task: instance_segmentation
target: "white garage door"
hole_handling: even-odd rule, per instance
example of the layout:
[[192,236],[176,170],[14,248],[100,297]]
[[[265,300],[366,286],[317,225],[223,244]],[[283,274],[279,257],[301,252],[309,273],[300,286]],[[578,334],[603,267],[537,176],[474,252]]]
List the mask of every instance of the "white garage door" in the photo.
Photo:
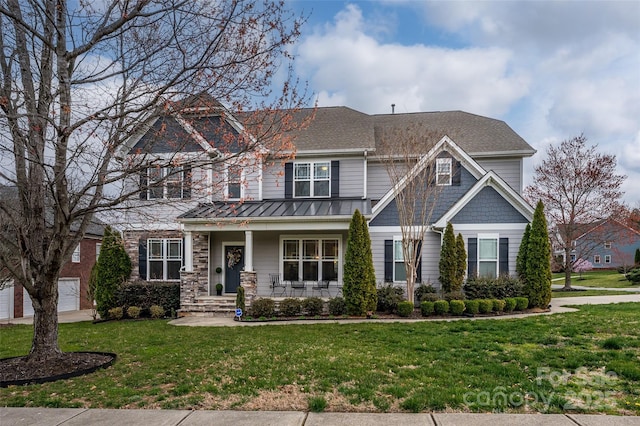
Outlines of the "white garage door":
[[[80,286],[79,279],[61,278],[58,283],[59,296],[58,305],[58,312],[73,311],[79,309],[79,292]],[[25,289],[24,293],[23,312],[23,316],[33,316],[34,312],[31,301]]]
[[1,290],[0,291],[0,320],[13,318],[13,286],[11,285]]

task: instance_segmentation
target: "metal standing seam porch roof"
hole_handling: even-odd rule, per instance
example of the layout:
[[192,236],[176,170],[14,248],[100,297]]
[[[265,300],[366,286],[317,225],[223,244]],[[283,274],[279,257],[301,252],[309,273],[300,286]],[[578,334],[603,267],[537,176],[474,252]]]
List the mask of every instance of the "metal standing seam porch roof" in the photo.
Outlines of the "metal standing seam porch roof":
[[338,199],[288,199],[236,202],[221,202],[203,203],[178,217],[179,221],[184,222],[214,220],[263,220],[267,219],[285,221],[293,219],[309,219],[315,217],[328,219],[333,218],[339,219],[350,218],[357,208],[365,216],[371,215],[371,204],[369,199],[342,198]]

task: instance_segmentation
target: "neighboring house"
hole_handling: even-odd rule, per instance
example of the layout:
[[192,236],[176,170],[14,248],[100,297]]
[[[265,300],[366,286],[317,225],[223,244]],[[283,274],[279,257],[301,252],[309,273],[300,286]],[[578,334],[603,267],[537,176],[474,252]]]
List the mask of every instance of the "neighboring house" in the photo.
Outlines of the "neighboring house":
[[[58,305],[58,312],[72,311],[82,309],[92,309],[93,301],[88,298],[87,293],[91,269],[95,263],[98,256],[104,230],[104,224],[97,220],[88,226],[84,237],[74,251],[71,259],[62,268],[58,283],[59,296]],[[33,316],[34,311],[29,296],[21,285],[13,285],[13,281],[8,281],[0,291],[0,320]]]
[[[634,257],[636,249],[640,248],[640,232],[615,219],[609,219],[593,224],[577,226],[577,238],[572,242],[571,261],[575,262],[581,259],[587,260],[592,264],[594,269],[614,269],[620,267],[631,267],[634,263]],[[564,250],[556,250],[556,255],[559,259],[564,260]]]
[[[505,273],[515,274],[515,260],[526,224],[532,220],[533,209],[521,196],[523,185],[523,159],[534,154],[535,150],[502,121],[458,111],[404,114],[368,115],[346,107],[325,107],[301,112],[316,115],[310,126],[296,133],[295,158],[288,161],[261,161],[246,167],[207,166],[202,160],[210,157],[218,142],[204,126],[219,119],[219,125],[242,134],[241,117],[237,120],[216,110],[166,115],[147,125],[146,130],[130,140],[128,155],[135,156],[144,151],[156,156],[168,155],[172,137],[182,141],[182,158],[194,159],[193,166],[183,162],[184,173],[175,174],[172,182],[151,187],[149,180],[159,169],[153,168],[137,182],[144,190],[130,212],[123,236],[134,265],[133,279],[180,281],[183,310],[199,296],[215,294],[215,283],[222,282],[225,294],[233,294],[241,283],[251,293],[266,297],[273,293],[271,285],[274,280],[284,281],[286,294],[292,294],[291,282],[299,282],[307,286],[297,294],[310,294],[318,282],[329,282],[329,295],[336,295],[342,284],[347,234],[352,215],[357,208],[368,220],[377,282],[404,283],[403,259],[399,246],[401,231],[389,177],[383,164],[376,155],[382,132],[393,127],[421,126],[442,131],[441,139],[428,151],[426,164],[436,164],[439,183],[442,187],[425,240],[421,244],[422,258],[418,280],[438,285],[438,264],[443,229],[449,221],[464,237],[468,254],[468,273],[494,276]],[[215,175],[224,177],[224,184],[213,189],[206,186]]]

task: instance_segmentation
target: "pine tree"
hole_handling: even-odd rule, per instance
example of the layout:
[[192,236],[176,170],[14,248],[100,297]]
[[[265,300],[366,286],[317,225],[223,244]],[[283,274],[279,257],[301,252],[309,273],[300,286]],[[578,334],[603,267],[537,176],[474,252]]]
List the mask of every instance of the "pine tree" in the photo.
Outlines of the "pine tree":
[[450,222],[448,223],[444,233],[439,262],[439,280],[444,293],[449,293],[454,290],[456,278],[457,263],[456,248],[456,242],[453,227]]
[[115,306],[115,293],[119,287],[129,278],[132,268],[131,261],[125,250],[123,242],[119,232],[108,226],[105,229],[100,252],[96,265],[97,267],[95,293],[97,308],[98,312],[102,318],[106,318],[109,309]]
[[528,245],[531,229],[531,225],[527,224],[521,241],[518,253],[516,260],[516,272],[518,277],[523,284],[526,280],[526,276],[525,271]]
[[371,244],[366,221],[360,212],[356,210],[352,217],[349,229],[345,259],[343,281],[343,292],[348,314],[361,316],[370,311],[374,311],[377,304],[377,296],[371,248]]
[[547,308],[551,299],[551,270],[550,265],[551,253],[546,220],[544,213],[544,208],[543,204],[540,200],[536,207],[527,245],[527,250],[525,264],[525,293],[529,300],[529,307]]
[[456,265],[455,288],[452,288],[452,291],[461,291],[467,267],[467,255],[464,242],[464,239],[461,233],[459,233],[456,238],[456,258],[457,262]]

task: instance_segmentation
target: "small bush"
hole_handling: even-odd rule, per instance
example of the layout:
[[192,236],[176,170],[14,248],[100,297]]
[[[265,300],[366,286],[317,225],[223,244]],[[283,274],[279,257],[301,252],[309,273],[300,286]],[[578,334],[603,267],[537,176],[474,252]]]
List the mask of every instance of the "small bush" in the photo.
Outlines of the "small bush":
[[116,307],[108,310],[108,317],[111,319],[120,320],[122,319],[124,314],[123,309],[122,307]]
[[463,300],[466,298],[464,293],[461,291],[454,291],[447,293],[444,295],[444,299],[448,301],[457,300]]
[[346,312],[346,303],[343,297],[336,297],[329,300],[328,304],[329,314],[336,316],[343,316]]
[[427,317],[434,314],[434,302],[432,301],[422,301],[420,305],[421,314],[423,317]]
[[475,299],[473,300],[466,300],[464,301],[466,314],[467,313],[473,315],[478,314],[479,312],[479,300]]
[[524,297],[515,297],[516,303],[515,311],[522,311],[528,308],[529,301],[528,298]]
[[253,301],[251,308],[251,316],[258,318],[264,317],[269,318],[273,317],[275,312],[275,303],[273,299],[267,298],[258,298]]
[[421,283],[423,284],[418,285],[415,290],[414,293],[414,300],[417,302],[421,302],[427,299],[422,298],[427,295],[436,294],[436,290],[431,284],[427,284]]
[[403,301],[399,303],[398,304],[397,311],[399,316],[404,317],[408,317],[413,313],[414,309],[414,305],[412,302],[408,301]]
[[439,315],[443,315],[449,312],[449,302],[445,300],[439,300],[435,302],[434,303],[434,310],[435,314]]
[[506,302],[507,301],[499,299],[495,299],[491,302],[493,302],[493,311],[496,312],[502,312],[505,310]]
[[508,298],[506,299],[505,300],[505,306],[504,311],[507,312],[513,312],[516,307],[517,302],[515,298]]
[[299,299],[295,298],[286,298],[280,302],[279,306],[279,310],[280,314],[286,317],[294,317],[300,315],[302,308],[302,303]]
[[324,303],[321,298],[317,297],[310,297],[302,300],[302,307],[305,312],[310,316],[316,316],[321,315],[323,311]]
[[149,309],[151,317],[155,319],[158,319],[163,318],[165,314],[165,310],[162,306],[158,305],[151,305]]
[[479,304],[479,313],[484,314],[486,314],[492,312],[493,308],[493,301],[490,299],[480,299],[478,300]]
[[441,299],[440,298],[437,294],[438,293],[427,293],[423,295],[421,301],[427,301],[434,302]]
[[393,287],[392,285],[388,284],[377,289],[377,311],[384,312],[393,313],[397,311],[398,303],[404,299],[404,292],[402,288],[398,287]]
[[244,312],[246,308],[245,301],[245,292],[243,287],[239,286],[237,289],[236,302],[236,308],[240,309]]
[[640,284],[640,268],[634,268],[627,273],[625,274],[625,278],[629,281],[630,281],[632,285]]
[[136,306],[131,306],[127,308],[127,316],[131,318],[135,319],[139,318],[141,312],[141,308]]
[[465,310],[465,302],[462,300],[451,300],[449,303],[450,309],[450,313],[453,315],[458,315],[456,316],[462,315]]

